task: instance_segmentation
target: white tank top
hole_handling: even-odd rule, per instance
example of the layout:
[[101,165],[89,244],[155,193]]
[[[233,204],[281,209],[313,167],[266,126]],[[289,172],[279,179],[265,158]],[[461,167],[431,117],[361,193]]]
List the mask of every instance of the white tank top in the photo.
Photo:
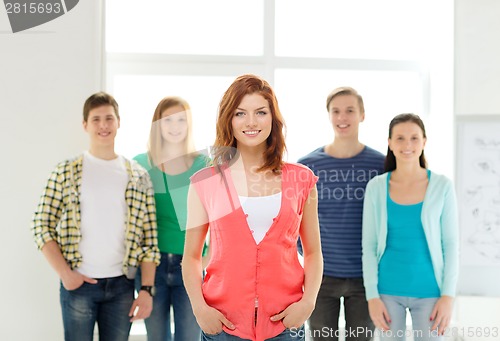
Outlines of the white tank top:
[[268,196],[250,197],[238,196],[243,210],[247,216],[247,222],[257,245],[261,242],[272,225],[274,221],[273,219],[277,216],[280,210],[282,193],[281,192]]

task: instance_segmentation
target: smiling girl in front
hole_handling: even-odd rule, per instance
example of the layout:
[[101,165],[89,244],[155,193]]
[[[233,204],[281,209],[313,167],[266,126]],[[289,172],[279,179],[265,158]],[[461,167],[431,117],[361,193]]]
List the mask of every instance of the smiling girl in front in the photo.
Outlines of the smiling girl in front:
[[412,114],[400,114],[391,121],[389,128],[388,150],[385,165],[386,173],[374,178],[368,183],[365,195],[363,221],[363,266],[364,280],[370,315],[375,325],[380,331],[381,340],[405,340],[406,322],[406,307],[412,315],[413,335],[415,340],[436,340],[444,333],[450,322],[458,275],[458,223],[455,193],[451,181],[444,176],[428,171],[424,153],[426,138],[424,125],[419,116]]
[[[308,167],[283,162],[282,157],[285,149],[284,124],[273,90],[265,80],[253,75],[244,75],[237,78],[225,93],[220,103],[214,151],[214,166],[200,171],[192,177],[188,203],[188,225],[183,264],[184,281],[197,320],[203,332],[202,340],[233,340],[272,341],[304,340],[303,324],[313,311],[322,276],[322,260],[317,212],[316,178]],[[202,285],[201,270],[201,253],[206,235],[210,228],[211,257]],[[298,263],[297,240],[300,235],[304,249],[304,268]]]

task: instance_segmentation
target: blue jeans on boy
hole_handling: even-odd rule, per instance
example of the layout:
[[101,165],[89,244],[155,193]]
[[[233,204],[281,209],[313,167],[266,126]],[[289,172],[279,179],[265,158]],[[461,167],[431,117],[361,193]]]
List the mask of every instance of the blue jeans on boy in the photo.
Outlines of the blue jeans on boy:
[[[299,328],[289,329],[285,330],[280,334],[265,341],[305,341],[305,330],[304,326]],[[223,330],[221,333],[213,335],[202,333],[202,341],[252,341],[250,340],[244,339],[225,333]]]
[[[201,330],[198,325],[192,310],[190,302],[183,283],[181,268],[182,255],[161,253],[161,262],[156,271],[155,280],[156,294],[153,300],[153,309],[150,317],[145,320],[148,341],[196,341],[201,339]],[[170,310],[173,306],[173,314],[175,330],[172,336]],[[136,280],[136,289],[139,290],[141,285],[141,276],[139,271]]]
[[60,300],[62,311],[65,339],[67,341],[92,341],[94,336],[94,331],[95,323],[97,322],[100,341],[127,341],[129,336],[131,325],[130,318],[128,315],[133,303],[134,297],[134,281],[128,279],[124,276],[109,278],[97,279],[98,283],[94,284],[85,283],[80,287],[74,290],[69,291],[65,289],[61,282],[60,291]]
[[410,312],[412,320],[412,329],[411,331],[414,341],[425,341],[430,340],[437,341],[442,338],[437,336],[437,332],[429,330],[435,322],[429,320],[433,309],[436,303],[439,298],[418,298],[401,296],[385,295],[381,294],[380,297],[384,304],[391,318],[391,323],[389,324],[390,330],[386,332],[376,331],[379,333],[381,341],[403,341],[408,339],[406,329],[406,307]]

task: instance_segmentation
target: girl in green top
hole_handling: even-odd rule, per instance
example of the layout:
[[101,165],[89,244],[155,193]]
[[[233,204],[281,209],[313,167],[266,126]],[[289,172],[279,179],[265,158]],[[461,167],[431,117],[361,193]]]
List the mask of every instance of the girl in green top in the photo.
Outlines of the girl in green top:
[[[184,99],[177,97],[166,97],[160,101],[155,111],[152,121],[147,153],[137,155],[134,159],[147,169],[153,183],[155,194],[158,231],[158,245],[161,252],[161,262],[156,271],[155,287],[151,288],[140,287],[140,275],[136,282],[137,291],[146,290],[153,295],[153,310],[149,318],[145,320],[148,341],[167,341],[200,340],[200,330],[192,311],[190,303],[184,287],[181,271],[181,263],[184,246],[186,223],[187,194],[189,185],[189,178],[197,171],[207,166],[208,158],[204,155],[195,152],[192,131],[192,118],[189,104]],[[175,334],[172,334],[170,312],[173,306]]]

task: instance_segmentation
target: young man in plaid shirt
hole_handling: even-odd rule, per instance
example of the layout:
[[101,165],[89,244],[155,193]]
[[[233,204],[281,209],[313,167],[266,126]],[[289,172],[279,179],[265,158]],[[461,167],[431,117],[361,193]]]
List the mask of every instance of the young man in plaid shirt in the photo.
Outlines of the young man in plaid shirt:
[[[113,97],[101,91],[89,97],[84,104],[83,115],[83,127],[90,137],[90,149],[76,158],[61,162],[52,173],[49,178],[32,221],[32,230],[36,244],[61,279],[60,299],[66,340],[93,340],[94,326],[97,321],[101,340],[119,341],[128,339],[132,320],[147,318],[151,312],[155,270],[160,258],[157,239],[154,192],[147,172],[136,163],[116,154],[114,148],[115,137],[120,124],[118,105]],[[141,266],[143,286],[134,300],[134,277],[137,266]]]

